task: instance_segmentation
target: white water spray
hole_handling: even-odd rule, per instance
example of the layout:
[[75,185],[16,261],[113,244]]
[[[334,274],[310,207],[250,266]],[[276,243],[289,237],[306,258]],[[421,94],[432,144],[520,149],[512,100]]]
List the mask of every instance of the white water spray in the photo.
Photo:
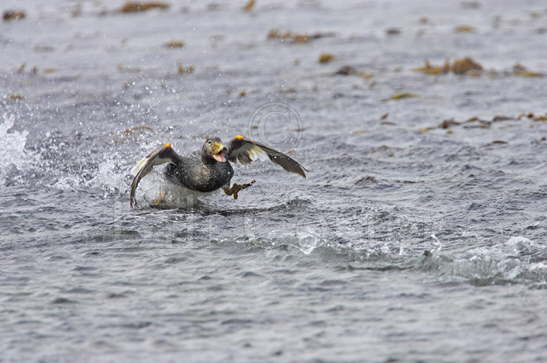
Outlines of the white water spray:
[[26,130],[20,131],[14,131],[8,132],[15,126],[15,116],[8,114],[4,114],[0,116],[0,184],[4,184],[6,176],[14,170],[19,171],[32,164],[35,160],[34,155],[25,149],[28,133]]

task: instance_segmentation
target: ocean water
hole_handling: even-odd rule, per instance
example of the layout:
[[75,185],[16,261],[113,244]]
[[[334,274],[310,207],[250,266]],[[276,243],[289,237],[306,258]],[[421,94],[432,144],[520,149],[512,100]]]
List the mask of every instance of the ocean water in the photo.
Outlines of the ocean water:
[[[290,4],[258,0],[251,12],[242,11],[243,2],[217,3],[171,2],[171,8],[126,15],[116,11],[123,2],[6,0],[0,10],[23,9],[28,14],[22,21],[0,21],[0,362],[547,362],[547,122],[541,120],[547,111],[545,78],[515,75],[514,64],[547,74],[547,6],[541,1],[352,1],[338,2],[302,1]],[[310,170],[307,180],[286,172],[265,160],[237,168],[233,182],[258,181],[235,200],[219,192],[195,208],[151,209],[144,199],[164,186],[160,169],[143,180],[138,192],[139,208],[129,208],[130,167],[158,145],[169,141],[180,154],[198,151],[206,135],[225,139],[242,134],[289,153]],[[470,56],[486,69],[480,76],[429,75],[413,71],[427,60],[435,64]],[[300,44],[288,39],[266,39],[270,30],[321,35]],[[344,65],[361,72],[347,76],[335,74]],[[335,55],[330,63],[317,62],[322,52]],[[391,101],[392,95],[410,92],[416,96]],[[183,48],[164,47],[168,41],[184,41]],[[455,32],[455,26],[473,26],[472,32]],[[462,123],[437,128],[445,119]],[[179,65],[194,71],[179,74]]]

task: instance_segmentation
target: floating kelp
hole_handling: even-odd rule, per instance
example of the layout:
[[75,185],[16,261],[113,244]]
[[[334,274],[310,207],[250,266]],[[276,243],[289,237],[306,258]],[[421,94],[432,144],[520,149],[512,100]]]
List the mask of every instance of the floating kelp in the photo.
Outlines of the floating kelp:
[[[16,72],[19,73],[25,73],[26,69],[26,63],[22,63],[17,69]],[[30,70],[29,73],[33,74],[37,74],[39,70],[37,66],[33,66]]]
[[496,115],[489,120],[482,119],[476,116],[475,116],[463,121],[457,121],[453,119],[447,119],[442,121],[439,125],[433,127],[423,128],[428,130],[427,131],[435,129],[449,129],[455,126],[461,126],[466,129],[475,128],[490,128],[494,123],[508,121],[515,121],[523,119],[528,119],[532,121],[547,121],[547,115],[536,115],[533,113],[525,113],[517,116],[501,115]]
[[[413,71],[431,75],[438,75],[452,73],[458,75],[479,76],[484,73],[484,69],[482,65],[471,58],[467,57],[466,58],[458,59],[450,63],[447,59],[443,66],[433,65],[428,61],[425,61],[424,66],[412,69]],[[492,76],[507,75],[514,75],[522,77],[537,78],[545,77],[545,74],[538,72],[529,71],[526,67],[520,64],[515,64],[511,72],[505,71],[501,71],[492,70],[487,73]]]
[[479,75],[483,70],[483,66],[471,58],[467,57],[466,58],[455,60],[451,65],[450,69],[454,74],[461,75]]
[[446,119],[448,120],[443,120],[438,126],[438,128],[445,129],[447,129],[453,126],[459,125],[462,123],[451,119]]
[[437,127],[432,127],[431,129],[437,128],[444,129],[448,129],[453,126],[457,126],[464,125],[463,128],[490,128],[491,124],[495,122],[513,119],[513,118],[505,116],[497,115],[492,118],[492,120],[485,120],[480,118],[476,116],[470,118],[464,121],[456,121],[452,119],[443,120]]
[[180,74],[190,74],[194,72],[195,70],[194,66],[192,65],[178,65],[177,69],[177,73]]
[[22,19],[26,18],[26,12],[23,10],[7,10],[3,12],[3,20],[6,21],[22,20]]
[[402,92],[404,93],[397,93],[393,95],[388,98],[384,99],[383,101],[395,100],[399,100],[403,99],[419,97],[417,94],[406,92]]
[[318,62],[322,64],[331,62],[334,58],[334,55],[329,53],[321,53],[319,57]]
[[354,74],[358,73],[357,72],[357,70],[353,67],[348,65],[344,65],[346,66],[343,66],[334,73],[337,75],[342,75],[346,76]]
[[529,71],[526,67],[520,64],[515,64],[513,67],[513,74],[517,76],[534,78],[536,77],[540,78],[546,76],[542,73]]
[[345,65],[338,69],[334,74],[335,75],[341,75],[345,76],[354,75],[358,76],[366,80],[373,78],[374,76],[373,74],[367,73],[360,71],[359,71],[353,67],[348,65]]
[[515,120],[516,118],[511,116],[501,115],[497,115],[492,118],[492,122],[506,121],[511,120]]
[[476,31],[475,27],[467,25],[459,25],[461,26],[456,26],[454,29],[455,32],[460,33],[472,33]]
[[471,58],[467,57],[466,58],[458,59],[451,63],[446,59],[444,66],[439,66],[431,65],[429,61],[426,61],[423,67],[414,68],[413,71],[424,73],[430,75],[435,75],[446,74],[451,72],[458,75],[466,75],[477,76],[481,74],[483,70],[483,66]]
[[521,120],[519,119],[527,118],[534,121],[547,121],[547,115],[536,115],[533,113],[528,113],[526,114],[521,114],[517,116],[517,119]]
[[275,40],[288,41],[293,44],[304,44],[308,43],[312,40],[318,39],[326,37],[330,37],[334,36],[334,33],[315,33],[311,34],[303,33],[295,33],[288,31],[282,32],[276,29],[274,29],[269,32],[267,36],[267,40]]
[[390,36],[394,36],[399,35],[401,34],[401,30],[398,28],[389,28],[385,30],[386,35]]
[[170,41],[164,44],[164,46],[168,48],[181,48],[185,46],[185,43],[181,41]]
[[24,100],[24,96],[21,95],[16,93],[12,93],[14,94],[8,94],[5,98],[12,101],[20,101]]
[[165,10],[170,8],[170,4],[162,2],[157,1],[143,2],[135,2],[129,1],[124,4],[119,10],[119,12],[124,13],[132,13],[143,12],[154,9],[158,9]]
[[252,11],[256,3],[256,0],[248,0],[248,1],[242,8],[243,11],[248,12]]
[[448,61],[445,61],[445,64],[442,66],[437,66],[431,65],[429,61],[426,61],[424,66],[422,67],[414,68],[413,71],[424,73],[430,75],[434,75],[445,74],[450,72],[450,65]]

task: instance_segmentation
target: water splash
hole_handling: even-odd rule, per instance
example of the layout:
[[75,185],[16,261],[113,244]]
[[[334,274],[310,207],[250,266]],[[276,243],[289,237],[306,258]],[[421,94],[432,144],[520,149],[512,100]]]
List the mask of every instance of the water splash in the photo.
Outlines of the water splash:
[[452,259],[447,256],[433,254],[426,267],[438,269],[443,275],[464,278],[477,285],[484,285],[523,282],[547,284],[547,246],[521,236],[515,236],[510,238],[504,243],[487,247],[472,248],[458,258]]
[[93,189],[96,194],[102,191],[104,199],[105,198],[126,193],[128,187],[129,169],[127,161],[127,156],[115,150],[105,149],[91,153],[92,154],[79,155],[77,159],[69,159],[74,155],[78,155],[78,152],[73,152],[74,148],[79,146],[66,144],[58,139],[53,138],[47,140],[47,148],[42,149],[42,155],[52,155],[51,150],[57,151],[60,145],[65,145],[63,152],[68,156],[65,158],[53,154],[53,157],[49,156],[47,167],[47,171],[55,177],[56,181],[53,186],[61,190],[74,191],[85,189]]
[[4,184],[7,178],[13,175],[32,164],[36,161],[36,156],[25,149],[28,133],[28,131],[24,130],[19,132],[14,130],[10,131],[15,125],[15,116],[10,114],[3,114],[0,118],[0,184]]
[[321,246],[322,242],[319,233],[312,228],[308,227],[303,230],[296,233],[296,238],[294,242],[294,246],[300,250],[303,253],[307,255],[311,254],[317,247]]
[[126,177],[128,173],[127,167],[121,163],[118,155],[110,153],[105,153],[103,161],[99,163],[97,171],[95,172],[95,176],[87,183],[89,186],[101,188],[108,194],[118,194],[125,193],[127,186]]

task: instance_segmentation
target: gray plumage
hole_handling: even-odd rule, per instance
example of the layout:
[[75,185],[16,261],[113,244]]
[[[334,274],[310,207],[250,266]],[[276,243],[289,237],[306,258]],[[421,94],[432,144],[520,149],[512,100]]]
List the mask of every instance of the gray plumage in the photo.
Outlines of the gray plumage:
[[172,162],[167,165],[164,172],[167,179],[175,184],[181,185],[189,189],[204,192],[211,192],[229,184],[233,176],[234,172],[232,167],[229,162],[224,162],[204,163],[199,155],[193,155],[186,157],[181,157],[177,163]]

